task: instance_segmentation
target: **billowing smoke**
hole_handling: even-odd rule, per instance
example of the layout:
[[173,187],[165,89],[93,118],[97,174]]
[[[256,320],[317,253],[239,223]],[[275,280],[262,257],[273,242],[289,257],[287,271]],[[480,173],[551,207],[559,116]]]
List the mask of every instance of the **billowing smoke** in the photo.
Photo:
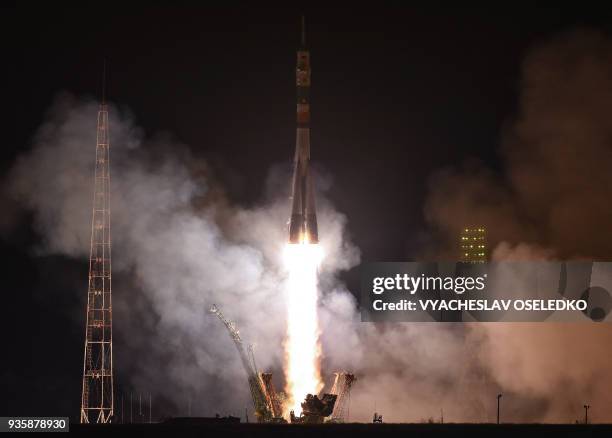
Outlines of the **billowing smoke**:
[[446,236],[447,250],[453,250],[459,231],[465,224],[474,223],[486,225],[492,247],[503,241],[534,244],[551,249],[559,257],[568,258],[584,257],[606,259],[612,255],[612,234],[605,232],[612,220],[612,210],[605,208],[612,196],[612,182],[608,176],[608,164],[612,159],[612,125],[608,122],[612,106],[612,41],[601,33],[582,31],[559,36],[533,48],[524,59],[518,114],[515,121],[507,126],[502,136],[501,153],[505,165],[502,177],[474,161],[460,168],[444,169],[431,179],[430,194],[425,212],[428,220]]
[[[244,209],[227,199],[207,164],[168,135],[146,136],[126,110],[111,107],[112,214],[116,363],[125,387],[143,388],[164,402],[167,415],[186,414],[187,398],[192,399],[193,415],[209,415],[214,412],[240,414],[250,403],[244,372],[225,329],[205,309],[214,302],[238,325],[245,340],[255,342],[259,368],[274,370],[277,389],[282,387],[282,344],[286,328],[281,254],[286,239],[289,175],[277,172],[271,175],[272,198],[255,208]],[[590,402],[594,421],[612,420],[603,407],[612,405],[611,354],[612,331],[606,326],[537,324],[505,325],[386,324],[360,323],[355,297],[336,279],[338,273],[359,263],[359,251],[345,237],[346,218],[319,194],[318,202],[320,237],[325,254],[320,276],[323,373],[329,385],[334,370],[353,370],[359,377],[352,394],[349,415],[351,421],[370,421],[375,408],[389,421],[438,420],[443,408],[445,421],[493,421],[497,392],[504,392],[504,420],[572,422],[581,415],[582,403]],[[495,258],[608,257],[612,252],[612,235],[605,230],[612,218],[606,201],[612,198],[612,184],[607,176],[612,141],[612,41],[597,33],[581,32],[560,36],[534,48],[525,59],[519,116],[501,136],[505,170],[502,176],[476,162],[438,172],[432,179],[424,215],[442,239],[440,247],[431,249],[431,255],[454,258],[458,231],[467,224],[487,225]],[[35,224],[44,241],[38,251],[86,259],[89,247],[96,103],[60,95],[35,138],[33,149],[18,160],[9,176],[11,194],[35,213]]]
[[[524,59],[518,115],[503,131],[501,147],[505,173],[501,176],[472,160],[461,167],[444,169],[432,178],[425,213],[428,220],[444,237],[438,250],[442,254],[453,254],[460,229],[469,224],[486,225],[493,258],[497,260],[588,259],[610,260],[612,256],[612,234],[608,231],[612,220],[609,202],[612,197],[612,181],[609,177],[609,164],[612,160],[612,125],[609,118],[612,110],[612,40],[604,34],[583,30],[556,36],[533,48]],[[536,404],[532,407],[516,405],[512,418],[568,422],[586,400],[603,407],[612,405],[611,353],[612,331],[608,326],[547,324],[490,324],[470,327],[471,332],[484,340],[475,358],[501,389],[531,400]],[[610,421],[610,413],[603,408],[594,421]],[[510,404],[512,399],[506,396],[503,402]]]

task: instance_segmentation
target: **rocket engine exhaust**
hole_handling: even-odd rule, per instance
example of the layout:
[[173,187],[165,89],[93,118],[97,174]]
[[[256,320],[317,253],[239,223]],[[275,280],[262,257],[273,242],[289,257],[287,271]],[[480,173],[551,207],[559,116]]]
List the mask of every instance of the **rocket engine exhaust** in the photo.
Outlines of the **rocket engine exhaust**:
[[314,188],[310,167],[310,112],[309,99],[310,77],[310,64],[309,53],[305,46],[304,22],[302,17],[302,44],[297,53],[296,81],[297,89],[297,127],[293,177],[292,181],[291,214],[288,225],[289,231],[288,245],[285,250],[285,259],[288,271],[288,324],[285,345],[286,365],[285,369],[288,399],[285,408],[285,416],[292,410],[297,416],[302,413],[301,401],[309,394],[318,394],[323,385],[320,373],[320,349],[317,309],[318,292],[317,279],[318,267],[323,255],[319,244],[315,205]]
[[285,258],[289,274],[288,283],[288,324],[285,345],[286,366],[285,366],[287,402],[285,406],[285,416],[292,410],[298,417],[302,412],[301,404],[307,394],[318,394],[323,387],[320,370],[321,346],[320,348],[317,308],[318,293],[317,284],[317,273],[322,254],[319,245],[313,244],[287,244],[285,251]]

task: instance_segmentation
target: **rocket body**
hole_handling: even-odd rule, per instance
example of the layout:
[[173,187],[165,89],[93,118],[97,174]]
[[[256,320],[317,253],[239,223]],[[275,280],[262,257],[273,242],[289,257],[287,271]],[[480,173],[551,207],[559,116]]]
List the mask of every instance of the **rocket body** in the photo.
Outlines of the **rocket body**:
[[310,103],[309,99],[310,83],[310,58],[308,50],[304,46],[304,37],[302,37],[302,47],[297,53],[296,79],[297,95],[297,121],[296,144],[292,185],[292,200],[291,216],[289,222],[289,243],[318,243],[318,234],[313,179],[310,168]]

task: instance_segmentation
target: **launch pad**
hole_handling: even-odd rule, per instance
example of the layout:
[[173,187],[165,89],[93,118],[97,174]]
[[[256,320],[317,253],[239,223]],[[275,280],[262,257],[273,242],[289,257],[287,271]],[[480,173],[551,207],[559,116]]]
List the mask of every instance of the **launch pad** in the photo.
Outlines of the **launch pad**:
[[[258,423],[273,423],[282,424],[287,422],[283,415],[283,404],[284,394],[277,393],[272,381],[272,373],[258,371],[252,346],[248,345],[248,354],[244,348],[242,339],[236,325],[231,321],[227,320],[219,308],[214,303],[208,311],[217,316],[226,327],[230,336],[234,342],[246,373],[255,412],[255,417]],[[343,372],[337,372],[330,393],[324,393],[320,399],[316,394],[307,394],[305,400],[301,403],[302,413],[299,417],[292,410],[290,413],[290,423],[295,424],[320,424],[327,421],[339,423],[344,422],[345,407],[348,401],[351,388],[355,380],[354,374]]]
[[325,393],[320,399],[317,395],[309,394],[308,393],[305,399],[301,404],[302,410],[302,415],[297,418],[292,410],[290,414],[290,422],[293,424],[320,424],[324,422],[326,418],[332,414],[338,395]]

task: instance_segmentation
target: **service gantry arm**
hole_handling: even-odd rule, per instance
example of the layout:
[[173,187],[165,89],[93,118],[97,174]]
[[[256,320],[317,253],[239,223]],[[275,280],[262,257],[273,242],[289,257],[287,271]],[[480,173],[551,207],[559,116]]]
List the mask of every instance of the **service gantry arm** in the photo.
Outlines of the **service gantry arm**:
[[266,422],[271,420],[273,416],[270,408],[267,404],[266,398],[262,384],[257,372],[251,364],[245,351],[239,332],[234,323],[226,319],[218,307],[213,304],[210,309],[210,312],[216,315],[223,323],[226,327],[237,349],[244,368],[247,373],[248,381],[255,410],[255,414],[259,422]]
[[345,372],[337,372],[335,375],[335,380],[330,393],[337,395],[337,400],[332,414],[329,421],[336,422],[343,422],[346,420],[345,415],[348,416],[348,405],[350,401],[350,392],[355,379],[356,381],[354,374]]

